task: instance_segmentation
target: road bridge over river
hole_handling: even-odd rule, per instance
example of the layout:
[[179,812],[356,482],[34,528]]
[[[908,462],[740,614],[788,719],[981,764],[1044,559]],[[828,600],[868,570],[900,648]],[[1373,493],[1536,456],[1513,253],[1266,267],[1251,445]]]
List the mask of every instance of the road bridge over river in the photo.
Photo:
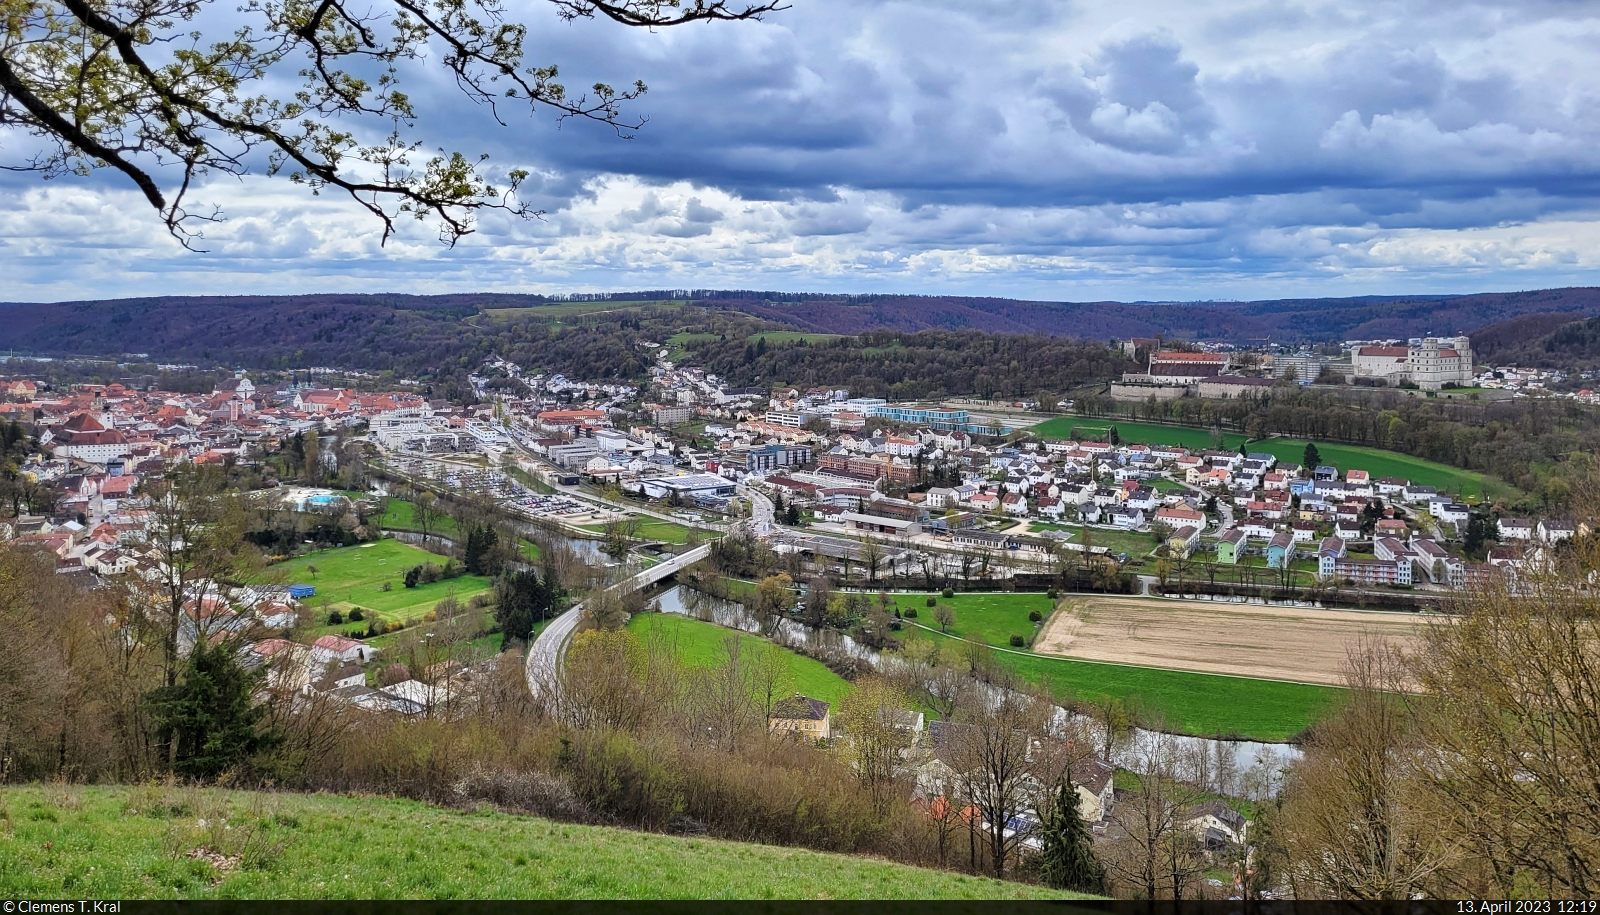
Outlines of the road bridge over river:
[[[530,692],[537,696],[545,684],[558,683],[556,676],[569,642],[582,620],[583,608],[581,601],[556,618],[543,630],[530,647],[526,662],[525,673]],[[624,593],[630,593],[648,587],[709,556],[711,551],[711,544],[704,544],[650,567],[611,587]]]

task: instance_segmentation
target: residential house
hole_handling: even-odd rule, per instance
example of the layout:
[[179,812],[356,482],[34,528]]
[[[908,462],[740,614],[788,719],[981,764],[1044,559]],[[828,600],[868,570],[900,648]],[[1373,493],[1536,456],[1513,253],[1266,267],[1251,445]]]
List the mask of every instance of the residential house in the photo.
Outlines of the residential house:
[[1138,509],[1123,508],[1112,510],[1110,514],[1110,522],[1117,527],[1128,530],[1137,530],[1143,528],[1145,524],[1144,512]]
[[1187,558],[1198,544],[1200,537],[1200,529],[1192,525],[1185,525],[1173,531],[1166,541],[1171,553],[1181,557]]
[[361,686],[366,684],[366,673],[360,665],[353,663],[348,663],[323,675],[314,685],[317,690],[323,692],[329,692],[351,686]]
[[1467,523],[1470,517],[1470,509],[1467,505],[1456,502],[1430,503],[1430,511],[1439,521],[1461,527]]
[[1538,522],[1537,530],[1539,539],[1547,543],[1555,543],[1575,536],[1577,529],[1573,522],[1564,520],[1545,519]]
[[1229,847],[1242,845],[1247,839],[1249,822],[1245,817],[1222,800],[1210,800],[1190,808],[1183,825],[1193,832],[1207,851],[1220,851]]
[[1174,528],[1185,525],[1191,525],[1202,528],[1205,526],[1206,517],[1204,513],[1185,504],[1163,506],[1155,512],[1155,521],[1166,524]]
[[1275,527],[1264,519],[1250,518],[1239,524],[1238,529],[1246,538],[1268,540],[1272,538],[1276,532]]
[[828,702],[796,694],[778,702],[774,707],[769,720],[769,728],[773,731],[788,735],[816,740],[824,740],[832,737],[830,707]]
[[1461,557],[1453,556],[1442,546],[1433,540],[1418,538],[1409,543],[1415,558],[1414,562],[1421,567],[1432,582],[1458,588],[1463,585],[1465,578],[1465,563]]
[[1223,564],[1236,564],[1245,547],[1246,541],[1246,534],[1240,528],[1230,528],[1221,535],[1216,545],[1216,562]]
[[336,635],[324,635],[313,642],[311,653],[313,663],[320,668],[334,662],[342,664],[354,661],[364,663],[374,660],[380,650],[362,642]]
[[1294,557],[1294,541],[1292,533],[1281,532],[1274,535],[1269,542],[1266,552],[1268,568],[1288,568]]
[[1534,534],[1534,522],[1529,519],[1521,518],[1501,518],[1497,525],[1500,540],[1531,540]]
[[1111,811],[1115,796],[1114,767],[1091,757],[1072,765],[1071,778],[1079,798],[1079,812],[1085,822],[1092,825],[1103,821]]

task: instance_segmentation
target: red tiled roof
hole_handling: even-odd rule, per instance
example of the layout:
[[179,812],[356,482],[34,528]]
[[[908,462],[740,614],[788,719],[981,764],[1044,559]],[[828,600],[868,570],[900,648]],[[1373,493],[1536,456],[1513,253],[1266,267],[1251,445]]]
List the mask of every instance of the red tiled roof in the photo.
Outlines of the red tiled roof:
[[1159,362],[1192,362],[1217,363],[1226,361],[1226,356],[1221,354],[1207,353],[1175,352],[1159,352],[1151,354],[1151,363]]

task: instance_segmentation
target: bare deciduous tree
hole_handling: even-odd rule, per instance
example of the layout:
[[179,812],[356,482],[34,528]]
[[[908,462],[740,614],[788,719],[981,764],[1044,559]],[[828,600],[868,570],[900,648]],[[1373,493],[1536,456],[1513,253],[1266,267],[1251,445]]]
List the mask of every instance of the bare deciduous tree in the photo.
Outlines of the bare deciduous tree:
[[[526,217],[537,213],[515,197],[527,171],[513,167],[493,180],[483,172],[485,158],[457,151],[429,154],[412,134],[419,114],[400,81],[426,62],[437,61],[466,97],[500,121],[507,105],[543,106],[561,117],[597,121],[627,137],[644,122],[624,115],[623,104],[645,93],[642,82],[620,91],[598,82],[584,95],[568,94],[554,65],[530,66],[525,59],[526,26],[507,20],[508,8],[497,0],[461,3],[396,0],[364,7],[337,0],[242,4],[222,33],[209,31],[222,12],[204,0],[19,0],[6,5],[6,29],[0,33],[0,125],[23,129],[42,140],[42,149],[12,167],[52,177],[113,168],[136,187],[178,240],[192,246],[200,224],[220,218],[220,211],[190,212],[188,198],[206,174],[245,175],[262,158],[268,175],[282,174],[313,191],[346,194],[380,222],[386,240],[400,218],[433,219],[448,244],[471,232],[476,212],[495,208]],[[778,3],[730,4],[724,0],[551,0],[562,19],[602,17],[623,25],[648,28],[697,21],[758,18]]]
[[1071,742],[1055,732],[1052,723],[1055,706],[1026,692],[1022,683],[1005,679],[989,694],[976,693],[957,713],[949,731],[948,763],[955,771],[960,793],[975,812],[992,875],[1003,879],[1021,844],[1033,834],[1029,814],[1040,804],[1040,794],[1061,780],[1071,761]]
[[1428,763],[1419,770],[1437,807],[1427,810],[1461,838],[1478,868],[1456,868],[1457,880],[1443,891],[1461,895],[1513,895],[1535,885],[1541,895],[1572,898],[1600,896],[1600,603],[1576,581],[1564,575],[1523,581],[1517,594],[1503,588],[1486,588],[1474,596],[1463,619],[1431,626],[1412,667],[1430,701],[1419,721]]
[[1349,690],[1344,707],[1314,729],[1302,760],[1292,768],[1286,789],[1282,837],[1290,862],[1288,877],[1302,898],[1369,899],[1408,899],[1428,890],[1438,872],[1457,858],[1459,849],[1432,812],[1420,777],[1424,754],[1415,719],[1401,693],[1410,685],[1404,659],[1392,645],[1366,641],[1351,648],[1346,674]]
[[1187,896],[1204,867],[1197,836],[1186,827],[1187,812],[1200,793],[1180,777],[1178,747],[1170,735],[1147,731],[1139,736],[1131,750],[1131,769],[1138,778],[1139,787],[1117,801],[1110,815],[1108,831],[1112,848],[1104,863],[1126,893],[1145,899],[1170,898],[1176,900]]
[[910,731],[899,719],[908,704],[900,691],[877,677],[856,682],[854,689],[841,700],[837,719],[844,732],[844,747],[856,776],[867,789],[879,811],[886,813],[891,803],[904,799],[898,788],[906,770],[904,751],[910,746]]

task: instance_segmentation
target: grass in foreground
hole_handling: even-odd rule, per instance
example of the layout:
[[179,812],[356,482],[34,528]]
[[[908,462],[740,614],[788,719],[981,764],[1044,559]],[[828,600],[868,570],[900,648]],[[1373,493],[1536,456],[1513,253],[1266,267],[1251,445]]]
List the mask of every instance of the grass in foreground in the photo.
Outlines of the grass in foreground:
[[[725,659],[725,640],[738,634],[742,651],[752,650],[769,642],[753,635],[736,633],[732,630],[718,625],[668,613],[642,613],[634,616],[627,626],[643,640],[657,634],[675,642],[681,660],[691,666],[709,666]],[[783,695],[799,693],[828,702],[836,708],[838,702],[851,688],[849,683],[818,661],[785,649],[780,649],[785,675],[781,690]]]
[[[406,569],[427,562],[443,565],[445,558],[389,538],[368,544],[322,551],[269,567],[268,572],[287,583],[304,583],[317,588],[317,594],[307,602],[314,608],[321,609],[324,597],[331,601],[331,606],[346,612],[353,607],[377,611],[387,620],[406,620],[420,617],[452,593],[463,604],[473,595],[489,590],[490,580],[480,576],[466,576],[405,588],[403,582]],[[379,589],[387,581],[391,590],[384,592]],[[342,631],[343,627],[334,627],[328,631]],[[311,565],[318,569],[314,575],[310,571]]]
[[[448,811],[411,801],[296,794],[253,795],[216,789],[171,790],[26,786],[0,790],[0,898],[443,899],[758,899],[762,898],[957,899],[1080,898],[1038,887],[797,849],[656,835],[609,828],[577,826],[504,813]],[[244,852],[243,835],[253,829],[259,846],[278,846],[263,862],[224,870],[188,854],[205,845],[229,855]],[[212,829],[224,817],[232,830]]]
[[[1036,684],[1046,687],[1058,700],[1091,701],[1110,696],[1136,707],[1152,725],[1179,733],[1203,736],[1230,736],[1274,742],[1288,740],[1313,724],[1331,705],[1340,690],[1330,687],[1066,659],[996,650],[992,656],[995,663]],[[907,637],[937,639],[959,652],[960,644],[945,636],[918,629]]]

